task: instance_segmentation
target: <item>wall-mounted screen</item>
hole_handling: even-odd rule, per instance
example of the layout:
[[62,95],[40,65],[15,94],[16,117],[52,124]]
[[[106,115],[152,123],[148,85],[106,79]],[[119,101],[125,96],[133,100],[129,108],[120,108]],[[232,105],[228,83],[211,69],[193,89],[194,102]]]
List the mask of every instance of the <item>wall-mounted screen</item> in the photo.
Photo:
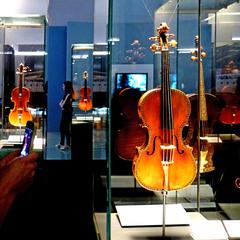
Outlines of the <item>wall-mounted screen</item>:
[[145,91],[147,90],[148,78],[148,74],[146,73],[116,73],[116,79],[115,85],[116,89],[121,89],[127,87],[138,89],[141,91]]

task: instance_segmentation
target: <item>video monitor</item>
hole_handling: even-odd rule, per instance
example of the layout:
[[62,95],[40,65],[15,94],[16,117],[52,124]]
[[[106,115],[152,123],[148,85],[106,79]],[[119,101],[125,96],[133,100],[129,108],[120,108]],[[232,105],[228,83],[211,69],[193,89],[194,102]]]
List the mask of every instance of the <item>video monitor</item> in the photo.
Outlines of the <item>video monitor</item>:
[[146,73],[116,73],[116,80],[115,84],[116,90],[119,89],[121,89],[127,87],[138,89],[141,91],[145,91],[147,90],[148,78],[148,74]]

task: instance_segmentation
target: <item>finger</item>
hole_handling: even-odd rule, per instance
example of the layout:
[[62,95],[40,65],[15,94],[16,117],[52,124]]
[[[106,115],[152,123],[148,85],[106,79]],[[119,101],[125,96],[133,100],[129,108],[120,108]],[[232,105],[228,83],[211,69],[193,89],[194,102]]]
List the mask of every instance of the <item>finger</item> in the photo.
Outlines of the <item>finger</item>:
[[37,162],[35,161],[37,160],[39,156],[38,153],[34,152],[31,152],[27,157],[28,160],[33,162]]
[[37,163],[31,163],[29,164],[29,168],[31,171],[35,171],[35,170],[37,167]]
[[39,156],[36,152],[32,152],[28,155],[20,158],[22,159],[20,160],[30,163],[35,163]]

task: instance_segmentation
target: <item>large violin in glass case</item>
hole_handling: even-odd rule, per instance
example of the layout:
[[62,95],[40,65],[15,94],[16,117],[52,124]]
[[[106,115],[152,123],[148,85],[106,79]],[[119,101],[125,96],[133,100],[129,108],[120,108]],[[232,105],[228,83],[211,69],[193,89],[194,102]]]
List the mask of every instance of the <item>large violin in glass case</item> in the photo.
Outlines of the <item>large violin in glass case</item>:
[[148,132],[148,138],[144,145],[137,148],[137,153],[134,158],[133,163],[133,173],[136,179],[141,186],[149,190],[156,191],[162,191],[177,190],[185,187],[192,183],[196,176],[196,163],[192,153],[191,147],[184,145],[182,137],[182,129],[187,124],[190,113],[190,102],[186,94],[179,90],[170,88],[170,61],[169,46],[176,46],[176,40],[168,41],[169,37],[173,37],[173,35],[168,33],[169,28],[166,23],[162,23],[157,29],[157,36],[149,38],[159,43],[151,45],[152,52],[161,51],[161,87],[150,90],[143,94],[138,103],[138,113],[143,123],[143,127],[147,128]]

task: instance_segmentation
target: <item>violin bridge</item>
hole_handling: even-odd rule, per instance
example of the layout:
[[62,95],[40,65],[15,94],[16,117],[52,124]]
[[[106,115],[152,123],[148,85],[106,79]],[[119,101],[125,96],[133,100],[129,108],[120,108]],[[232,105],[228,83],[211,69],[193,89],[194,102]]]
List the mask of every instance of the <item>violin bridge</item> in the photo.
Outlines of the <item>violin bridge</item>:
[[163,150],[169,150],[176,149],[176,146],[174,145],[160,145],[160,148]]
[[161,162],[163,166],[169,166],[169,165],[174,163],[173,158],[174,160],[174,151],[176,148],[176,146],[171,144],[169,145],[160,145],[160,147],[162,151],[162,158],[163,160]]

